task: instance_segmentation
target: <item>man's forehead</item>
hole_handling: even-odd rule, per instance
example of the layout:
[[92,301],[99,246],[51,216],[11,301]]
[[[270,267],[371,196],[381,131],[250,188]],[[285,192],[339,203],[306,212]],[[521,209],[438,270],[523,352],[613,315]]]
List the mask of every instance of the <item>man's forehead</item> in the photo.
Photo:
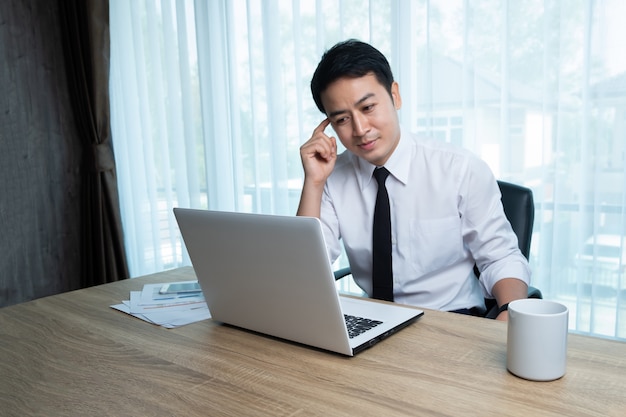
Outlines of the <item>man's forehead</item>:
[[371,98],[374,98],[384,91],[384,87],[379,83],[375,77],[370,77],[367,75],[362,77],[352,78],[344,77],[333,82],[319,95],[321,99],[327,114],[329,115],[339,109],[332,108],[334,107],[357,106]]

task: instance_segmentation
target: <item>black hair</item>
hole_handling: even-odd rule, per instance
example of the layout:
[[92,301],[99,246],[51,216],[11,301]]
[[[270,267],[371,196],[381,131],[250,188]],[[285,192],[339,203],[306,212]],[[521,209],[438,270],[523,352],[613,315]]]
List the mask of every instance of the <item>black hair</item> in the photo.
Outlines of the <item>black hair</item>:
[[371,45],[355,39],[350,39],[336,44],[324,53],[313,75],[311,82],[311,90],[313,98],[318,108],[322,113],[326,113],[321,100],[321,94],[331,83],[343,77],[358,78],[373,73],[380,84],[385,87],[391,97],[391,88],[394,81],[392,72],[389,63],[383,54]]

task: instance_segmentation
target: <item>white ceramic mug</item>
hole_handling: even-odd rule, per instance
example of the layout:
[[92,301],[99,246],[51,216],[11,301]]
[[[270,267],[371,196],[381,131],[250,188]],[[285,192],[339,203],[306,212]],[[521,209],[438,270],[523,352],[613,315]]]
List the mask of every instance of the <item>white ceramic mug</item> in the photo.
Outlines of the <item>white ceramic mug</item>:
[[567,351],[568,319],[568,308],[560,303],[541,299],[522,299],[511,302],[508,307],[507,360],[507,368],[512,374],[525,379],[539,381],[550,381],[560,378],[565,374]]

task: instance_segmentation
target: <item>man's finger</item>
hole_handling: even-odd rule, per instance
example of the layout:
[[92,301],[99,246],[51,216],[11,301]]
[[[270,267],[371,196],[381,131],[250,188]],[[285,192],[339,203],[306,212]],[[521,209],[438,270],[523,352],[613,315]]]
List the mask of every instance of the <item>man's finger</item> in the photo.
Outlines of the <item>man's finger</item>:
[[326,118],[316,127],[313,133],[315,135],[319,133],[322,133],[330,123],[330,119]]

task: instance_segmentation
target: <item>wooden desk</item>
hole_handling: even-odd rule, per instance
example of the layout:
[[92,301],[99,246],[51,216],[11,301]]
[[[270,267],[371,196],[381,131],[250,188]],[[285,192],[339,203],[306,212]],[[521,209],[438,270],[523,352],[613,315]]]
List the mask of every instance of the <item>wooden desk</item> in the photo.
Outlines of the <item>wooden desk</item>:
[[626,415],[626,344],[570,334],[567,373],[562,379],[551,382],[531,382],[517,378],[506,371],[506,324],[500,322],[427,310],[421,319],[392,337],[352,358],[325,352],[217,324],[209,320],[170,330],[147,323],[108,307],[128,297],[130,290],[140,290],[144,284],[195,279],[191,267],[44,298],[0,310],[0,414],[4,416],[295,416],[397,416],[402,415],[479,416],[622,416]]

